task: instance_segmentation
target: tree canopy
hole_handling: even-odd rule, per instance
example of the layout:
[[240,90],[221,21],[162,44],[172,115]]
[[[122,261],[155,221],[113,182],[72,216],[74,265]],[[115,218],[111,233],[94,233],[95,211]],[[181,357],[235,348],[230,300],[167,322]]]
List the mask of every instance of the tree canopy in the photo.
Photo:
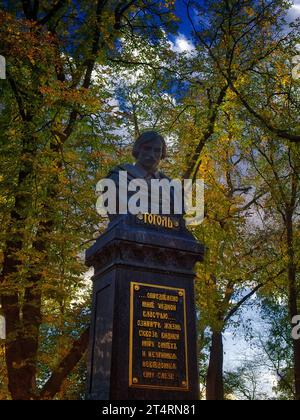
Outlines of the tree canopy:
[[[169,152],[162,168],[170,177],[205,179],[205,219],[201,225],[191,229],[196,238],[205,244],[207,249],[204,262],[198,265],[195,279],[199,354],[199,378],[207,399],[260,399],[269,398],[300,399],[300,340],[293,340],[291,321],[300,311],[299,253],[300,85],[294,58],[300,43],[299,21],[289,14],[292,3],[281,0],[124,0],[94,0],[87,2],[67,0],[28,0],[11,2],[2,0],[0,12],[0,54],[6,61],[6,79],[0,79],[0,315],[5,320],[6,338],[0,338],[0,399],[72,399],[85,398],[85,357],[89,333],[90,283],[82,255],[103,230],[108,222],[95,211],[95,185],[118,163],[131,161],[131,143],[145,128],[155,129],[166,137]],[[259,386],[258,358],[249,359],[231,371],[224,370],[224,335],[238,330],[249,307],[256,308],[269,333],[258,337],[245,329],[242,333],[250,344],[258,348],[266,368],[277,380],[272,396]]]

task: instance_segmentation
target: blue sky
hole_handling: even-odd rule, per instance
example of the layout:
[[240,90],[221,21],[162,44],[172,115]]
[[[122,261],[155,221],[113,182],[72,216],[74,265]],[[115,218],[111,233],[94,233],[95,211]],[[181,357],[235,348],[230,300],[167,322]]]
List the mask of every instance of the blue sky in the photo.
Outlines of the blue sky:
[[294,0],[294,4],[291,9],[289,13],[289,18],[293,20],[299,17],[300,17],[300,0]]
[[[224,370],[227,371],[233,370],[242,365],[248,360],[258,358],[263,359],[262,353],[259,355],[255,349],[251,348],[250,343],[245,340],[243,327],[242,326],[237,330],[230,328],[224,333]],[[186,13],[186,8],[184,4],[184,0],[176,0],[176,13],[181,19],[179,26],[179,36],[172,38],[172,50],[179,52],[191,52],[194,47],[191,32],[191,26]],[[252,319],[252,325],[257,334],[263,333],[267,333],[267,328],[260,316],[255,310],[246,306],[242,312],[242,316],[244,320]],[[272,387],[276,382],[276,376],[272,370],[264,366],[261,370],[259,379],[261,383],[261,391],[265,392],[272,397]],[[290,22],[300,17],[300,0],[294,0],[293,5],[289,11],[286,19]]]
[[[180,17],[181,21],[179,24],[179,35],[175,37],[171,38],[173,46],[172,50],[179,52],[190,52],[194,49],[193,43],[191,25],[188,18],[185,4],[185,0],[176,0],[175,6],[176,8],[176,15]],[[296,18],[300,18],[300,0],[294,0],[293,5],[288,13],[287,18],[289,22],[295,20]],[[200,5],[204,3],[203,0],[199,0]]]

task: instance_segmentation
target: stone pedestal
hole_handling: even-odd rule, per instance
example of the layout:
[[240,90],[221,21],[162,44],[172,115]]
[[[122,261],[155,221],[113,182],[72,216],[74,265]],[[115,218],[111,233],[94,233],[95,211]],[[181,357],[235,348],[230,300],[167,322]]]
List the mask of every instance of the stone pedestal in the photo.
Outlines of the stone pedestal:
[[194,294],[194,267],[196,262],[203,259],[203,248],[184,227],[173,221],[160,219],[145,219],[133,216],[116,219],[86,253],[86,265],[94,267],[92,316],[88,368],[88,398],[96,400],[192,400],[198,398],[199,392],[196,341]]

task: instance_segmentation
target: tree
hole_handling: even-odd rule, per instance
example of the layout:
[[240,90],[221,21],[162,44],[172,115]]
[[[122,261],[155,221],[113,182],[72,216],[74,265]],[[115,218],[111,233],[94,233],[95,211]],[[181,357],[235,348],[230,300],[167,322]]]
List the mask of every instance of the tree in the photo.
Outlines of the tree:
[[[223,350],[223,333],[243,306],[259,292],[265,296],[270,295],[279,283],[283,291],[277,298],[288,302],[290,317],[299,311],[298,248],[298,164],[299,116],[298,82],[292,79],[290,58],[299,35],[298,24],[294,24],[287,33],[283,17],[289,5],[287,1],[189,0],[183,2],[195,45],[192,53],[178,54],[172,51],[169,32],[175,33],[178,19],[174,14],[174,2],[134,0],[122,1],[93,0],[90,4],[60,0],[55,2],[36,1],[4,2],[0,16],[1,53],[7,60],[7,81],[1,81],[0,125],[0,206],[1,210],[0,295],[7,326],[6,351],[1,353],[0,376],[8,376],[9,395],[3,386],[0,390],[5,399],[73,398],[82,394],[83,368],[79,363],[87,346],[89,317],[89,291],[85,284],[82,256],[85,248],[99,235],[105,224],[94,211],[94,186],[117,162],[129,160],[129,141],[145,128],[158,128],[170,141],[170,153],[163,166],[170,176],[190,178],[204,177],[206,184],[206,221],[192,232],[208,247],[205,264],[197,268],[197,299],[200,348],[207,348],[208,369],[204,366],[205,351],[199,368],[206,381],[208,399],[222,399],[224,395]],[[295,396],[299,397],[299,347],[294,343]],[[257,226],[259,217],[264,227]]]
[[[184,62],[181,75],[188,81],[191,91],[192,101],[186,101],[180,115],[182,121],[190,107],[194,107],[199,129],[195,132],[194,145],[185,168],[184,176],[194,178],[201,162],[201,153],[206,143],[212,139],[222,106],[226,102],[237,101],[245,111],[244,118],[249,122],[266,127],[277,136],[292,141],[299,141],[297,130],[297,116],[299,112],[297,93],[293,88],[297,83],[291,79],[292,71],[290,66],[288,72],[279,70],[278,55],[283,62],[294,55],[292,51],[299,38],[299,31],[297,25],[287,34],[284,17],[289,6],[285,1],[222,1],[217,4],[212,0],[203,3],[193,0],[184,1],[186,8],[186,13],[194,38],[195,52],[188,62]],[[276,100],[280,95],[286,99],[285,106],[296,111],[290,114],[289,120],[281,120],[281,115],[284,109]],[[284,80],[289,74],[289,83],[282,81],[281,90],[273,92],[274,80],[281,80],[284,73]],[[259,84],[267,84],[268,89],[259,89]],[[281,122],[274,126],[276,120]]]
[[[209,353],[209,360],[206,379],[206,398],[210,400],[224,399],[223,370],[223,333],[231,323],[233,318],[247,301],[269,282],[274,281],[283,271],[274,266],[274,259],[263,249],[266,239],[266,235],[258,238],[256,234],[252,232],[248,224],[246,211],[250,208],[253,199],[247,203],[245,193],[249,188],[245,174],[245,168],[241,174],[238,164],[234,165],[234,161],[238,162],[243,166],[238,156],[232,157],[236,150],[230,136],[224,131],[222,138],[222,153],[215,154],[215,146],[211,145],[208,161],[202,154],[202,163],[199,171],[203,173],[206,185],[206,204],[207,208],[205,221],[195,234],[207,245],[207,253],[204,264],[199,266],[197,272],[197,300],[203,324],[211,329],[211,341]],[[259,196],[260,191],[253,194]],[[218,148],[221,140],[219,137]]]
[[[264,186],[268,192],[261,204],[264,208],[263,213],[263,220],[268,224],[275,223],[280,226],[280,240],[276,250],[280,259],[280,263],[287,273],[286,279],[282,284],[283,295],[287,302],[290,320],[299,313],[299,302],[300,292],[298,274],[298,263],[299,245],[297,233],[299,216],[299,151],[296,145],[288,144],[280,144],[275,140],[269,138],[257,130],[255,137],[256,141],[255,148],[250,154],[250,158],[259,177]],[[300,344],[299,340],[293,340],[292,344],[293,350],[293,359],[294,379],[295,399],[298,400],[300,395]]]
[[265,400],[270,399],[266,393],[263,389],[261,385],[260,368],[260,360],[254,360],[250,362],[246,359],[242,364],[233,371],[225,372],[224,378],[225,386],[225,394],[229,400],[232,398],[242,400]]
[[[7,83],[4,87],[1,141],[2,156],[1,166],[3,177],[1,200],[3,206],[1,240],[2,249],[1,300],[6,320],[7,334],[5,354],[8,378],[8,388],[13,399],[51,398],[58,392],[63,381],[83,355],[86,348],[88,331],[79,325],[82,335],[77,337],[63,357],[53,368],[52,374],[41,391],[36,385],[40,330],[49,300],[54,300],[63,312],[71,302],[66,297],[70,291],[80,287],[78,280],[83,273],[83,264],[78,259],[78,254],[82,249],[82,243],[98,232],[96,213],[91,209],[94,200],[92,184],[97,171],[90,161],[90,153],[99,153],[105,162],[105,155],[101,150],[102,142],[92,136],[90,120],[94,111],[99,109],[105,101],[105,87],[95,88],[93,81],[93,71],[96,63],[106,63],[107,55],[115,55],[121,34],[128,31],[149,37],[150,42],[155,42],[161,31],[172,20],[168,8],[159,2],[147,4],[142,1],[96,1],[91,4],[79,4],[62,0],[54,3],[26,1],[7,6],[6,1],[0,14],[1,31],[1,53],[7,59]],[[108,147],[104,138],[104,150]]]
[[264,364],[270,372],[274,372],[274,376],[278,378],[276,386],[273,389],[278,399],[289,400],[295,399],[294,373],[293,364],[293,346],[291,340],[291,332],[288,309],[287,298],[282,296],[282,288],[279,281],[278,287],[274,290],[272,295],[268,294],[262,294],[259,301],[262,318],[266,326],[267,334],[259,334],[257,346],[262,354],[261,360],[266,359]]

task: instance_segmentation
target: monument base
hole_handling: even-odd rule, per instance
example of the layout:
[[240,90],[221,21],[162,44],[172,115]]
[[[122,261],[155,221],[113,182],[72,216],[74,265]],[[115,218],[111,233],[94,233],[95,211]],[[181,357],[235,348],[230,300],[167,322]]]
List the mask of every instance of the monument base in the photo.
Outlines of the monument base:
[[145,223],[140,219],[133,216],[126,216],[113,223],[86,253],[86,264],[95,268],[93,279],[93,300],[88,369],[88,398],[96,400],[194,400],[199,398],[199,388],[197,358],[194,295],[194,264],[203,258],[203,248],[184,227],[174,224],[170,227],[163,228]]

